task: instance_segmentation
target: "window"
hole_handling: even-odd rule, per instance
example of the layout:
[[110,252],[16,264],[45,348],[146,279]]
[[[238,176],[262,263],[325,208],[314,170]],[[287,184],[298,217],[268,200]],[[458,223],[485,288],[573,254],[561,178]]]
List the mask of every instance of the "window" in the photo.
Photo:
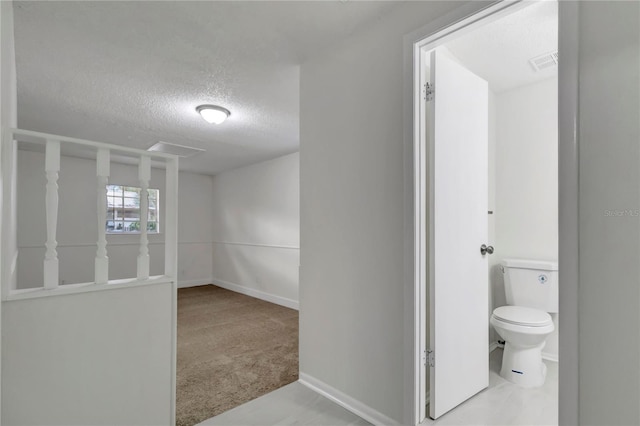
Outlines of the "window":
[[[109,233],[136,233],[140,232],[140,196],[141,188],[128,186],[116,185],[107,185],[107,212],[106,231]],[[150,233],[159,233],[159,189],[148,189],[148,199],[149,203],[147,228]]]

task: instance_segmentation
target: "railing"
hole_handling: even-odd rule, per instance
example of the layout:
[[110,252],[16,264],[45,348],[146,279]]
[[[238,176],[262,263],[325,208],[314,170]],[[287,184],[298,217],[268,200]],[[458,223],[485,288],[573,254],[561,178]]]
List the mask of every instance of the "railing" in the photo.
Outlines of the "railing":
[[[126,285],[171,281],[175,283],[177,276],[177,218],[178,196],[178,157],[160,152],[152,152],[110,144],[17,129],[5,129],[2,135],[2,203],[2,299],[27,298],[83,291],[91,291]],[[96,173],[97,230],[96,239],[95,272],[94,282],[60,285],[59,263],[57,245],[59,194],[58,179],[61,166],[61,157],[63,150],[73,150],[81,147],[83,157],[96,160]],[[19,290],[16,276],[18,250],[17,242],[17,152],[19,143],[26,143],[38,146],[44,146],[46,186],[45,206],[46,228],[43,287]],[[112,161],[128,164],[137,164],[140,193],[140,227],[136,277],[123,280],[109,280],[109,267],[108,244],[106,233],[106,211],[107,189]],[[165,186],[164,236],[165,252],[164,275],[150,277],[150,261],[147,223],[149,206],[147,197],[151,178],[151,166],[165,168]]]

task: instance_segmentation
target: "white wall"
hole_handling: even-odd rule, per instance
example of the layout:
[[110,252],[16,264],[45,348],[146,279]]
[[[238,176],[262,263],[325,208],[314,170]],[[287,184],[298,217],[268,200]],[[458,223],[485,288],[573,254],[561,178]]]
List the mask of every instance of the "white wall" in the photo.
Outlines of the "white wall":
[[298,277],[300,233],[300,181],[299,174],[300,162],[298,152],[272,160],[218,174],[213,179],[213,267],[213,282],[226,288],[294,308],[298,308]]
[[[495,95],[496,108],[495,113],[496,134],[495,157],[495,207],[494,211],[496,251],[491,260],[494,265],[491,272],[494,307],[506,305],[503,276],[497,263],[506,258],[558,260],[558,124],[557,89],[558,79],[555,77]],[[558,314],[553,314],[556,331],[549,337],[544,351],[546,357],[553,359],[558,358]]]
[[2,425],[166,425],[171,423],[172,385],[172,344],[171,340],[172,318],[172,283],[167,283],[32,299],[3,302],[2,322],[5,326],[2,335]]
[[0,71],[0,111],[1,121],[3,126],[17,126],[17,91],[13,21],[13,6],[12,2],[2,2],[2,7],[0,8],[1,48],[0,57],[2,65]]
[[[60,261],[60,279],[65,283],[92,282],[94,278],[94,261],[97,237],[97,214],[95,161],[63,156],[59,180],[58,253]],[[211,283],[212,234],[212,177],[189,173],[179,173],[179,228],[178,273],[179,285]],[[18,155],[18,288],[42,287],[43,273],[44,245],[46,237],[44,202],[45,196],[44,154],[35,152],[19,150]],[[139,235],[108,235],[109,279],[131,278],[136,276],[136,262],[139,246]],[[152,275],[162,275],[164,271],[164,238],[163,227],[165,175],[163,169],[152,169],[151,187],[160,189],[161,210],[160,215],[161,234],[149,234],[150,270]],[[137,167],[112,163],[110,183],[138,186]]]
[[[0,128],[11,127],[17,127],[17,90],[14,39],[13,20],[13,2],[0,2]],[[0,303],[0,330],[2,330],[2,306]],[[0,174],[0,189],[3,185],[2,179]],[[3,272],[0,268],[0,277],[3,277]],[[0,407],[0,419],[3,412]],[[4,253],[0,249],[0,256]],[[0,367],[0,378],[2,377]]]
[[413,334],[404,332],[414,326],[407,321],[413,310],[413,300],[404,296],[408,288],[413,289],[412,276],[404,276],[410,263],[405,236],[406,206],[411,205],[411,187],[405,187],[405,175],[411,176],[411,159],[405,164],[404,118],[412,116],[410,110],[403,112],[404,77],[403,36],[443,15],[461,4],[453,2],[408,2],[334,48],[304,64],[301,70],[301,167],[300,376],[334,395],[339,395],[364,409],[381,423],[396,421],[408,423],[413,397],[406,391],[413,388],[414,377],[407,374],[405,351],[413,346]]
[[[579,362],[579,423],[586,425],[640,425],[640,261],[640,220],[637,213],[640,208],[640,4],[636,2],[579,2],[579,114],[578,118],[579,188],[579,273],[578,290]],[[561,398],[566,397],[561,386]],[[621,211],[620,215],[606,212]],[[563,373],[561,360],[560,378]]]
[[557,125],[557,77],[501,93],[496,98],[497,112],[496,179],[496,234],[500,257],[513,257],[531,259],[558,260],[558,218]]

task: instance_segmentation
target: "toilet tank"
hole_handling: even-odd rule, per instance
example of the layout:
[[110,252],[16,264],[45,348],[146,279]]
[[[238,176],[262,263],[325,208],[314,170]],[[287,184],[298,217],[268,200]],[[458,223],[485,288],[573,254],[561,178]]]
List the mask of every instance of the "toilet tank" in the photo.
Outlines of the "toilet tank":
[[524,306],[539,309],[551,313],[558,313],[558,263],[553,261],[548,261],[517,259],[504,259],[502,262],[504,277],[506,300],[508,305]]

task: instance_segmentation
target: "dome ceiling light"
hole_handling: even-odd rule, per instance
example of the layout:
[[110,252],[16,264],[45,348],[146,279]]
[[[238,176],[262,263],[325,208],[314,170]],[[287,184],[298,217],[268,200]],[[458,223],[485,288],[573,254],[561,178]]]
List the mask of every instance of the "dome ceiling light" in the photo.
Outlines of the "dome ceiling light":
[[196,108],[196,110],[202,117],[206,121],[211,124],[220,124],[226,120],[230,115],[230,111],[225,108],[219,106],[213,105],[201,105]]

